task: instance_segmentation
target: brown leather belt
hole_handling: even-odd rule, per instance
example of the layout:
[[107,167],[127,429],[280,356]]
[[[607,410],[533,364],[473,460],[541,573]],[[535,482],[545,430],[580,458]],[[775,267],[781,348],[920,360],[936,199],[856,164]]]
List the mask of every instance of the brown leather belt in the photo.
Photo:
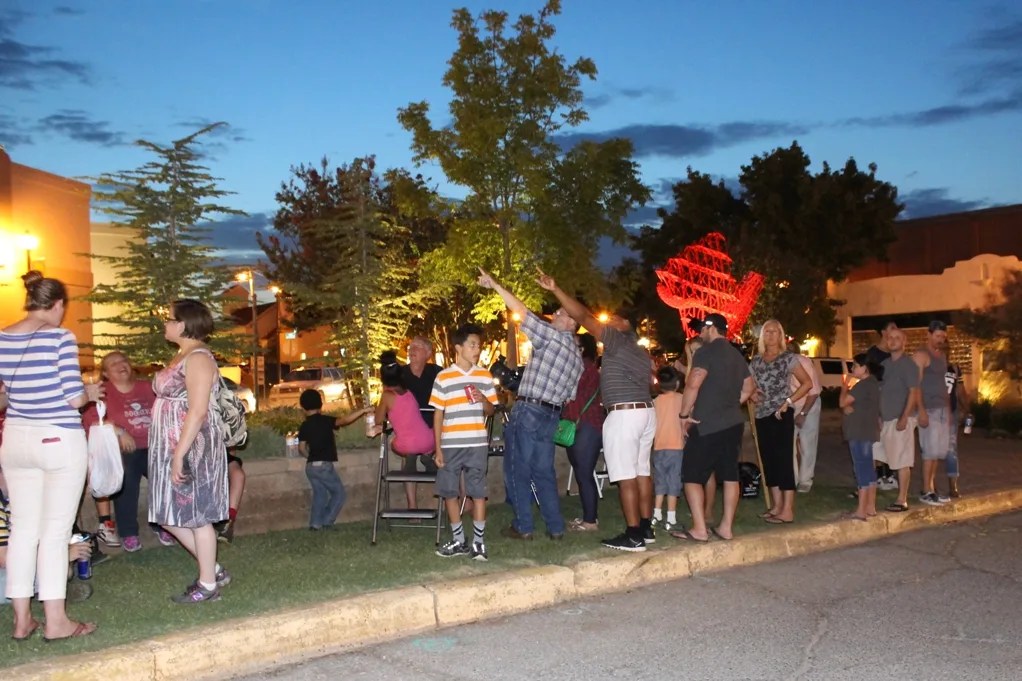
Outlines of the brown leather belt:
[[630,402],[626,403],[619,403],[607,407],[607,411],[641,409],[646,409],[653,408],[652,402]]

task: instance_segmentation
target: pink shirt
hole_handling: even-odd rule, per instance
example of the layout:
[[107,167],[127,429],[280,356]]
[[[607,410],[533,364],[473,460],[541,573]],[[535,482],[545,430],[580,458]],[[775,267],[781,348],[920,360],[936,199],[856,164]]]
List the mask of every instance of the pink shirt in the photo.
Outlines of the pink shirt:
[[394,431],[394,439],[392,443],[392,447],[396,453],[405,455],[418,454],[431,454],[435,448],[435,441],[432,429],[428,427],[420,414],[418,401],[409,389],[403,393],[392,392],[393,401],[387,415],[388,420]]

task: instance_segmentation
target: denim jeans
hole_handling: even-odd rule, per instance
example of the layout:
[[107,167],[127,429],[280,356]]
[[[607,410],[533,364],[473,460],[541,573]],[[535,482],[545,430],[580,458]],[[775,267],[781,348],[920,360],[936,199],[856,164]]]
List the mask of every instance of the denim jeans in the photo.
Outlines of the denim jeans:
[[123,483],[120,491],[110,497],[114,506],[114,513],[119,534],[123,537],[139,536],[138,506],[140,491],[140,484],[142,477],[148,478],[148,448],[141,448],[129,453],[122,454],[124,472]]
[[566,449],[568,459],[574,470],[575,477],[578,487],[582,510],[582,521],[589,523],[596,523],[598,518],[597,510],[599,495],[596,481],[594,475],[602,444],[602,432],[582,420],[577,426],[574,444]]
[[547,532],[554,535],[563,534],[565,530],[565,523],[561,512],[554,463],[555,445],[552,439],[559,419],[559,413],[545,407],[519,401],[514,406],[505,431],[504,476],[509,498],[515,518],[513,524],[516,531],[526,534],[534,532],[531,483],[535,484],[537,496]]
[[309,462],[306,466],[306,474],[312,488],[312,501],[309,526],[314,528],[318,528],[334,524],[346,500],[346,493],[343,485],[332,462]]
[[949,422],[949,444],[948,453],[945,462],[946,473],[949,478],[955,478],[959,477],[959,461],[957,451],[959,420],[959,413],[956,409],[951,415]]

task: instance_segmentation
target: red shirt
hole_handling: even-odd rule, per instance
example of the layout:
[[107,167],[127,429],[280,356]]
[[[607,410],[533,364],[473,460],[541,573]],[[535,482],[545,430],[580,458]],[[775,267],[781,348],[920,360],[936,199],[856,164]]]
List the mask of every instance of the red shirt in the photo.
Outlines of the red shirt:
[[[137,449],[148,448],[148,439],[152,418],[152,412],[155,396],[150,381],[136,380],[131,390],[125,393],[120,392],[111,382],[104,382],[107,411],[105,421],[125,430],[134,438]],[[94,403],[90,405],[83,415],[83,423],[87,429],[98,421],[98,414]]]
[[590,399],[596,394],[590,405],[581,416],[581,420],[601,432],[604,419],[604,410],[598,393],[600,386],[600,374],[597,365],[591,360],[583,357],[583,371],[579,381],[575,399],[565,404],[561,413],[561,419],[579,420],[580,413]]

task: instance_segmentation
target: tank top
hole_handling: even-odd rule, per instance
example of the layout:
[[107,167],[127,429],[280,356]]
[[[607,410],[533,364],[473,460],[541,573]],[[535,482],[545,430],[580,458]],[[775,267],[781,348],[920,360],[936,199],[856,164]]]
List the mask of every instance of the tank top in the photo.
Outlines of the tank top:
[[402,393],[393,392],[394,400],[387,417],[394,431],[394,439],[392,446],[396,452],[407,455],[412,454],[428,454],[433,452],[435,448],[435,442],[432,429],[428,427],[420,414],[418,401],[409,389]]
[[926,351],[930,357],[930,363],[923,371],[920,387],[922,396],[923,405],[925,409],[936,409],[948,406],[947,396],[948,392],[945,377],[947,370],[947,360],[943,354],[934,354],[926,347]]

